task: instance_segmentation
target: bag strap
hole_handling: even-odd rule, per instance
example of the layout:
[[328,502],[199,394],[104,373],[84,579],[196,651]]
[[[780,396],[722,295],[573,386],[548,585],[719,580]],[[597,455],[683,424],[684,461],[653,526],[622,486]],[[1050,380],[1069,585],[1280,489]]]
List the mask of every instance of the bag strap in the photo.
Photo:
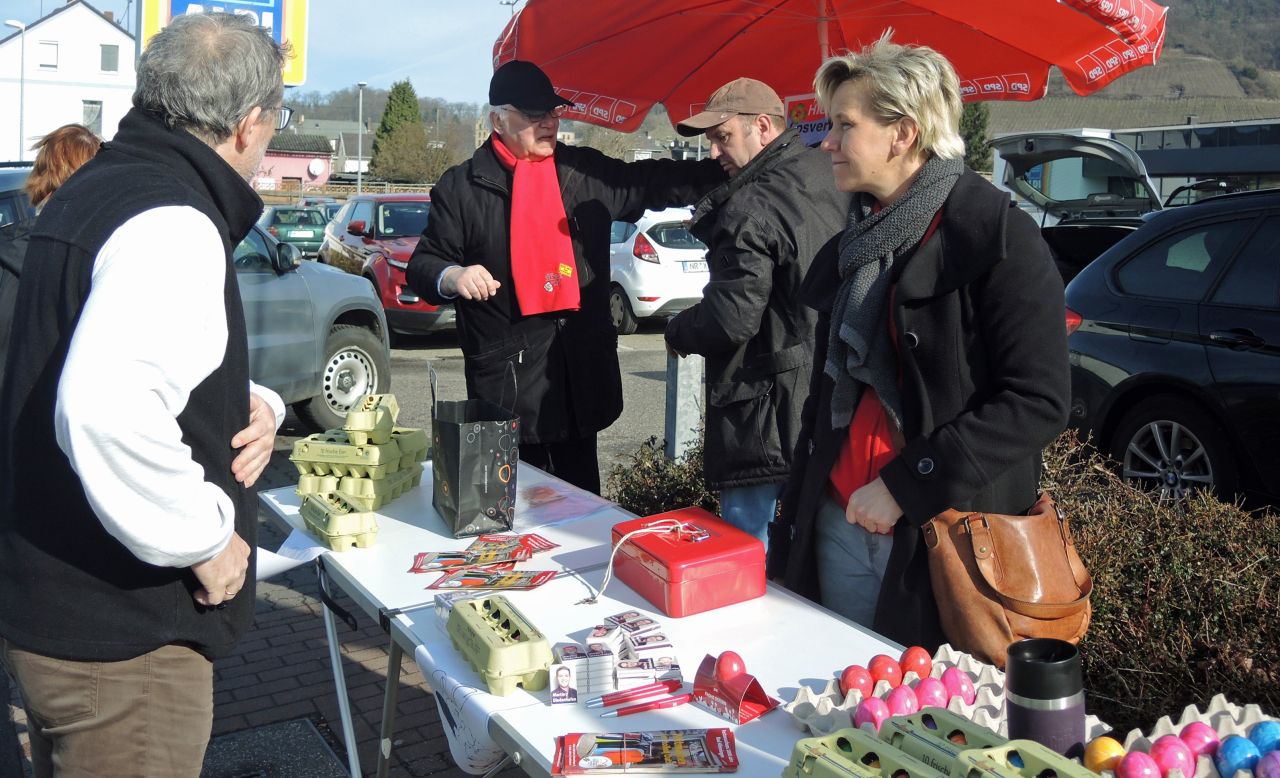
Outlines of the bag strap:
[[[1070,615],[1082,609],[1088,601],[1093,587],[1092,578],[1071,548],[1064,546],[1080,596],[1068,602],[1054,603],[1029,602],[1006,595],[996,586],[995,548],[987,517],[981,514],[973,514],[963,519],[962,525],[971,538],[972,549],[978,568],[986,583],[996,594],[1005,608],[1028,617],[1043,619],[1054,619]],[[1065,518],[1050,499],[1050,503],[1059,521],[1060,532],[1066,532]]]
[[500,396],[499,405],[514,414],[515,410],[516,402],[518,398],[518,382],[514,363],[507,359],[505,372],[509,372],[511,377],[511,381],[513,388],[513,401],[511,406],[507,407],[505,403],[506,383],[504,382]]

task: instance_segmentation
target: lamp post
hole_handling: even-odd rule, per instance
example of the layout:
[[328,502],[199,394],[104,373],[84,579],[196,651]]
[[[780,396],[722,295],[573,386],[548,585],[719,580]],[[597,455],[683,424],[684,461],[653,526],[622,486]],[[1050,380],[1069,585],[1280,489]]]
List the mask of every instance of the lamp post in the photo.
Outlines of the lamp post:
[[363,90],[367,83],[363,81],[357,83],[359,88],[358,97],[358,147],[357,170],[357,194],[362,194],[363,149],[363,136],[364,132],[363,117]]
[[25,152],[24,135],[25,135],[24,120],[25,96],[25,33],[26,25],[19,21],[10,19],[3,21],[5,25],[20,30],[20,54],[19,77],[20,92],[19,101],[19,129],[18,136],[19,150],[18,161],[23,161]]

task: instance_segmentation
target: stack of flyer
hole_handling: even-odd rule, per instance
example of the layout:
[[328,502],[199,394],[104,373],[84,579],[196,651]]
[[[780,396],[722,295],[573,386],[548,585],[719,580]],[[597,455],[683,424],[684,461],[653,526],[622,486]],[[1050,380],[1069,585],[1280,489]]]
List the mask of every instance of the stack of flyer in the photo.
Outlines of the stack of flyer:
[[738,760],[733,732],[727,728],[662,730],[643,732],[571,733],[556,738],[556,748],[552,763],[552,775],[563,776],[597,774],[663,774],[732,773],[737,771]]
[[560,644],[555,648],[557,663],[549,668],[552,690],[551,700],[553,704],[578,703],[578,695],[595,696],[645,685],[664,680],[683,680],[674,648],[657,621],[636,611],[628,611],[607,618],[606,623],[593,627],[586,639],[585,645],[574,643]]

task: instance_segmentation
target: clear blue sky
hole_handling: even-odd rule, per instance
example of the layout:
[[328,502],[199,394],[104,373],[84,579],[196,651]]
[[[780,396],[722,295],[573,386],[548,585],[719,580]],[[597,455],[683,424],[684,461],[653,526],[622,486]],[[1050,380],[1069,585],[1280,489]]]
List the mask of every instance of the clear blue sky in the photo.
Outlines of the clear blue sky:
[[[497,0],[309,0],[308,78],[300,90],[330,92],[365,80],[371,87],[386,89],[395,81],[409,78],[419,96],[441,98],[453,102],[485,103],[490,74],[492,45],[511,15],[511,7]],[[31,23],[62,5],[64,0],[0,0],[0,17]],[[124,17],[127,5],[126,0],[87,0],[92,7]],[[206,7],[217,6],[217,0],[207,0]],[[132,32],[132,18],[126,24]]]

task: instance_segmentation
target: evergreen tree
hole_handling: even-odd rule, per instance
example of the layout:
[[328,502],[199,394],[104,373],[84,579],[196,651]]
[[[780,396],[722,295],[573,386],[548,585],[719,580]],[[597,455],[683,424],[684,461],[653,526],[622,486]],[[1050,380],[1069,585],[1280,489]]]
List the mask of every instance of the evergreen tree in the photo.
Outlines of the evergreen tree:
[[992,171],[992,152],[987,144],[988,138],[989,109],[985,102],[973,102],[964,104],[960,121],[960,133],[965,145],[965,163],[968,168],[975,171]]
[[390,181],[409,183],[433,183],[450,164],[449,152],[440,144],[433,148],[429,143],[425,126],[420,120],[397,127],[385,138],[370,162],[370,173]]
[[[423,124],[419,109],[418,99],[410,81],[407,79],[393,84],[387,98],[387,102],[374,138],[370,163],[370,172],[375,175],[384,175],[380,170],[386,165],[379,160],[385,145],[396,130],[405,125],[417,124],[421,128]],[[425,137],[422,145],[425,146]]]

